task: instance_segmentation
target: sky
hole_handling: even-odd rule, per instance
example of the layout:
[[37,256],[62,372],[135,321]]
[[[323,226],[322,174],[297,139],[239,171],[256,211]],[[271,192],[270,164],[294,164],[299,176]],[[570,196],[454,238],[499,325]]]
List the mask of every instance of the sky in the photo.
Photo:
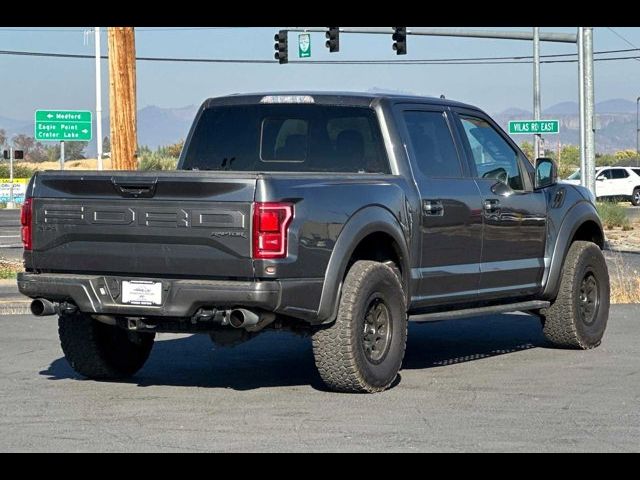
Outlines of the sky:
[[[208,97],[247,92],[290,90],[330,90],[365,91],[374,87],[449,98],[474,104],[491,113],[496,113],[510,107],[532,110],[532,65],[357,65],[202,64],[138,61],[137,66],[138,109],[153,105],[164,107],[180,107],[199,104]],[[0,116],[29,121],[35,109],[95,109],[95,72],[93,59],[38,58],[0,55]],[[136,29],[137,56],[273,59],[273,36],[280,27],[254,28],[213,27],[209,28],[160,28],[145,27]],[[375,35],[341,34],[341,52],[328,54],[323,33],[312,33],[312,60],[419,59],[501,56],[524,56],[532,54],[532,42],[525,41],[408,36],[408,55],[399,57],[391,50],[391,36]],[[94,55],[93,35],[85,36],[82,27],[4,28],[0,29],[0,50],[34,51]],[[616,98],[635,101],[640,92],[640,60],[595,62],[595,102]],[[564,64],[545,64],[541,65],[542,109],[560,102],[578,100],[578,63]],[[606,26],[594,29],[594,51],[633,48]],[[540,54],[576,53],[575,45],[542,42]],[[615,27],[615,31],[635,46],[640,46],[640,28]],[[102,60],[103,110],[108,108],[107,60]],[[289,33],[290,59],[297,59],[297,34]],[[540,31],[575,33],[576,27],[549,27]],[[102,29],[102,53],[107,53],[106,29]],[[532,30],[522,27],[509,29],[500,26],[500,30]]]

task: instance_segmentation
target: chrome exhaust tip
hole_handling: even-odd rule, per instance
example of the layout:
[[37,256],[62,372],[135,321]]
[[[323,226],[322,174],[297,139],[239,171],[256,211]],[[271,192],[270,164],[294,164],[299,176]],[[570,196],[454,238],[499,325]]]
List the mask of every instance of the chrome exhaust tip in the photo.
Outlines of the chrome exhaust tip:
[[230,312],[229,317],[229,322],[232,327],[237,328],[243,328],[256,325],[260,319],[259,315],[249,310],[243,309],[235,309]]

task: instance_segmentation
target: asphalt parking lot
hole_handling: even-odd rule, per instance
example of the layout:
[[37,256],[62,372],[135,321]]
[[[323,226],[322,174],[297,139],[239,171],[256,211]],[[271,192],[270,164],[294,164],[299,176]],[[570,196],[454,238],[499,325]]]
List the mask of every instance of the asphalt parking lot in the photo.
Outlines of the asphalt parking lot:
[[104,383],[79,379],[61,355],[54,317],[40,318],[24,315],[1,317],[0,359],[0,451],[504,451],[639,451],[640,443],[640,306],[613,306],[607,333],[601,348],[585,352],[553,349],[545,342],[535,317],[515,314],[411,326],[408,347],[401,378],[391,390],[378,395],[348,395],[325,392],[313,365],[309,339],[269,333],[233,349],[216,350],[207,336],[160,335],[147,365],[128,383]]

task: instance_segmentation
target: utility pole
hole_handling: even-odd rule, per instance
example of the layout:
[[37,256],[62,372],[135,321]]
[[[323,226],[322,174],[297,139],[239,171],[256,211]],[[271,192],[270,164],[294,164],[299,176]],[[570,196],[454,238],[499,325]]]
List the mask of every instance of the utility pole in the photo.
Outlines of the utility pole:
[[60,170],[64,170],[65,156],[65,143],[66,142],[62,141],[60,143],[60,160],[59,158],[60,166]]
[[96,137],[97,145],[97,166],[98,170],[103,170],[103,161],[102,157],[103,155],[102,132],[102,114],[101,75],[101,48],[100,27],[94,27],[95,37],[95,60],[96,82],[96,127],[97,139]]
[[108,27],[109,61],[110,115],[111,149],[112,169],[117,170],[137,170],[136,87],[135,44],[134,27]]
[[579,125],[580,155],[580,182],[582,186],[587,186],[586,179],[586,171],[587,167],[586,160],[586,127],[585,104],[585,83],[584,78],[585,72],[584,63],[584,38],[583,27],[578,27],[578,55],[579,77]]
[[[533,46],[534,66],[533,70],[534,76],[533,82],[534,88],[534,121],[540,121],[541,117],[541,106],[540,83],[540,42],[539,27],[533,27]],[[541,157],[540,151],[541,149],[541,134],[536,134],[534,137],[534,159]]]
[[583,27],[584,38],[583,43],[584,52],[585,114],[585,160],[586,166],[585,175],[586,186],[595,195],[595,116],[594,105],[595,101],[594,92],[594,74],[593,51],[593,27]]

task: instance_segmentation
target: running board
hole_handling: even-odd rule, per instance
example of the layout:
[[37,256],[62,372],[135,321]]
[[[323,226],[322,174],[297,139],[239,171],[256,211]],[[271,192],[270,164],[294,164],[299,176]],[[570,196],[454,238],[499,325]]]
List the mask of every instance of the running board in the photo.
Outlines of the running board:
[[446,311],[423,314],[413,315],[409,316],[409,321],[414,322],[429,322],[463,318],[478,316],[482,315],[508,312],[525,311],[550,307],[550,302],[544,301],[530,301],[523,302],[482,307],[459,310]]

